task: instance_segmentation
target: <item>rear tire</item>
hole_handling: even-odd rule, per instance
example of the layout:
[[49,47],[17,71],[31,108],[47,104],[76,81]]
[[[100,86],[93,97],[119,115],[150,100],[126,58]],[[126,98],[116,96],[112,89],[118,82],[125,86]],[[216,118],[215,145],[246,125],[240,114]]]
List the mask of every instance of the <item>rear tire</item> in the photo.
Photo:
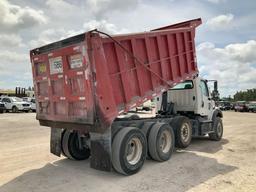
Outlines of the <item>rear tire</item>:
[[[149,145],[149,140],[148,142],[149,134],[151,129],[155,123],[156,122],[145,122],[142,127],[141,130],[144,134],[146,137],[148,145]],[[147,147],[147,159],[152,159],[152,158],[149,152],[149,147]]]
[[209,138],[212,140],[217,141],[221,140],[221,139],[223,135],[223,126],[222,119],[220,117],[216,117],[214,123],[213,127],[214,131],[213,133],[209,133]]
[[61,151],[63,156],[67,157],[67,155],[65,153],[63,147],[64,149],[64,145],[63,141],[64,135],[66,131],[66,130],[65,128],[62,132],[61,139]]
[[148,146],[150,155],[152,158],[153,159],[160,162],[169,160],[173,152],[174,148],[174,139],[175,139],[173,130],[170,126],[170,125],[163,123],[155,123],[151,129],[150,130],[148,140]]
[[120,130],[115,136],[113,140],[112,147],[112,163],[115,170],[120,173],[126,175],[131,175],[137,173],[142,167],[146,158],[147,150],[147,143],[146,138],[142,131],[137,128],[133,127],[125,127]]
[[67,130],[64,130],[62,134],[62,138],[61,145],[63,154],[70,159],[75,160],[84,160],[89,158],[90,156],[90,151],[89,147],[82,146],[82,149],[79,148],[78,133],[76,132],[71,132]]
[[173,128],[174,128],[175,132],[175,146],[179,148],[185,148],[189,146],[191,142],[192,136],[192,126],[190,121],[187,117],[181,116],[177,117],[175,117],[170,123]]

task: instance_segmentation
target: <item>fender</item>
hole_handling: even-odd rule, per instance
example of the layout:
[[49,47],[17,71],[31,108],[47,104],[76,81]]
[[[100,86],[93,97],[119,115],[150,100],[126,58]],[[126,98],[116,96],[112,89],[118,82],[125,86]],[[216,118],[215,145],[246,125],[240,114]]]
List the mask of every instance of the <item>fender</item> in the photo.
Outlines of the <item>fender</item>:
[[223,114],[221,110],[219,109],[214,109],[212,117],[212,122],[214,122],[217,116],[218,117],[223,118]]

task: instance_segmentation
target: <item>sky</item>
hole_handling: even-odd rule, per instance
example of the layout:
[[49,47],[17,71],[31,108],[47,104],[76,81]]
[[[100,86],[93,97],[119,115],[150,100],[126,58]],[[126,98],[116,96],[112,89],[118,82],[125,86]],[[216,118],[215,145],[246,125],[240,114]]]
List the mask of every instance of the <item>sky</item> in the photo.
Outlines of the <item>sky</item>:
[[39,0],[0,0],[0,89],[13,89],[17,86],[25,87],[32,86],[32,77],[31,66],[29,58],[29,50],[51,42],[55,41],[96,28],[111,34],[138,32],[145,31],[174,23],[201,17],[204,23],[197,28],[196,39],[197,58],[200,75],[205,78],[210,79],[215,79],[219,81],[219,90],[222,97],[232,95],[241,90],[256,88],[256,1],[252,0],[151,0],[49,0],[43,1]]

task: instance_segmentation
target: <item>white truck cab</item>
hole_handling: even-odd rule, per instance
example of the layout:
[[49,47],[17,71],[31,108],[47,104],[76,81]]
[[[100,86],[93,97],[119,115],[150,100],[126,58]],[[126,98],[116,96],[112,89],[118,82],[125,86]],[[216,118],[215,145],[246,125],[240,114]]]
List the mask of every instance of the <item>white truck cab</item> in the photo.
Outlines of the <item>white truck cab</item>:
[[192,136],[203,136],[208,134],[213,140],[220,140],[223,134],[222,117],[223,117],[222,113],[219,109],[215,107],[215,99],[218,95],[217,86],[217,80],[214,84],[214,89],[211,95],[208,85],[208,80],[203,79],[199,77],[195,77],[194,79],[185,80],[185,81],[178,84],[164,93],[159,97],[157,99],[157,110],[159,115],[170,115],[179,116],[179,115],[188,117],[191,121],[192,126],[193,130],[192,132]]
[[[174,106],[173,110],[177,113],[191,113],[206,117],[210,120],[212,118],[213,112],[215,108],[215,102],[213,99],[207,84],[208,81],[199,77],[198,77],[194,79],[187,80],[178,84],[172,88],[167,91],[167,102],[171,102],[175,105]],[[161,96],[157,98],[157,111],[161,110],[162,98],[162,96]]]
[[168,91],[168,101],[170,101],[174,103],[174,107],[175,111],[180,112],[191,112],[198,115],[207,117],[209,121],[212,117],[213,112],[215,107],[215,103],[212,98],[207,84],[207,80],[198,77],[192,80],[187,80],[179,84],[178,84],[173,88]]

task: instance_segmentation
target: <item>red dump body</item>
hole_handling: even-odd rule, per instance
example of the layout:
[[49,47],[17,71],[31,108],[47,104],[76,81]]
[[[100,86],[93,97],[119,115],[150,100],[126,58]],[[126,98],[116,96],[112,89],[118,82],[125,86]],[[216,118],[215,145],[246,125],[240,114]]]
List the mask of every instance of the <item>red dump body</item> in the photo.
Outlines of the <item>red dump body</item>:
[[195,47],[195,28],[202,23],[200,18],[182,23],[169,26],[142,33],[112,36],[112,38],[96,31],[92,31],[35,49],[31,51],[31,59],[36,99],[37,99],[37,117],[42,124],[50,126],[63,127],[63,123],[74,127],[74,125],[91,126],[100,121],[108,125],[121,113],[135,107],[152,98],[179,82],[197,75],[198,71],[196,62]]

